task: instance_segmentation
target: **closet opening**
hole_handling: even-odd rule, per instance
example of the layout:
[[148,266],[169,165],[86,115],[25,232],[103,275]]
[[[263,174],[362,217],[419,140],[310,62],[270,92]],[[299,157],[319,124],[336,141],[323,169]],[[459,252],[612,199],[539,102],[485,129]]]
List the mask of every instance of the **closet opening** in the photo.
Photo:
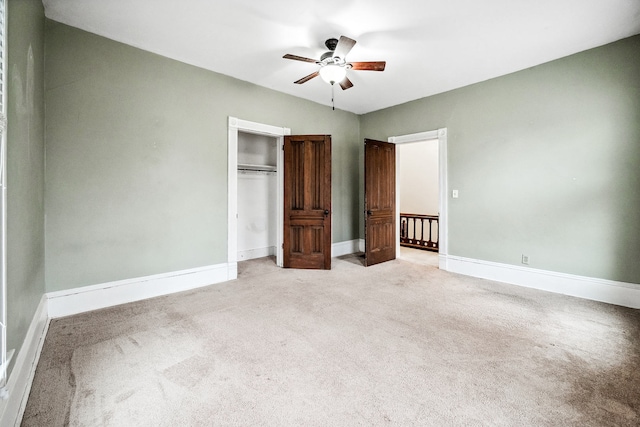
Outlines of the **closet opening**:
[[278,177],[277,173],[278,161],[278,138],[272,136],[238,131],[237,181],[237,261],[268,257],[272,257],[276,264],[278,233]]
[[[245,206],[249,203],[248,196],[257,194],[244,189],[238,192],[239,164],[244,165],[243,169],[262,169],[260,172],[270,173],[274,171],[273,166],[273,160],[269,156],[275,155],[276,198],[268,198],[268,207],[265,201],[260,208],[268,211],[271,207],[276,206],[275,239],[276,266],[283,267],[283,252],[282,247],[283,237],[283,150],[284,136],[292,134],[290,129],[244,120],[229,116],[228,121],[228,225],[227,247],[228,273],[228,280],[234,280],[238,277],[237,266],[239,252],[246,256],[242,259],[270,250],[273,241],[267,240],[266,247],[259,244],[247,244],[246,240],[253,240],[246,233],[248,220],[245,209],[243,216],[247,220],[243,226],[238,226],[239,213],[238,208],[238,198],[243,197]],[[243,150],[242,161],[238,160],[239,153],[238,144],[240,134],[244,134]],[[238,249],[238,244],[241,233],[245,242],[240,252]],[[251,147],[251,142],[264,145]],[[275,139],[276,143],[275,151],[272,144]],[[261,154],[254,150],[264,150]],[[244,185],[249,183],[243,183],[244,188],[252,185]],[[266,224],[271,226],[268,219]]]

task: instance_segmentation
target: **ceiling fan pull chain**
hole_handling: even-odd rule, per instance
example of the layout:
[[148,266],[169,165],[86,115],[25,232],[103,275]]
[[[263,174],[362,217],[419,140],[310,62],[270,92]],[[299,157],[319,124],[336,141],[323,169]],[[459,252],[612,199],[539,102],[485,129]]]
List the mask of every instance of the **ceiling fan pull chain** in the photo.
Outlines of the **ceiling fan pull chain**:
[[332,83],[331,85],[332,95],[332,110],[335,111],[334,94],[334,90],[335,84]]

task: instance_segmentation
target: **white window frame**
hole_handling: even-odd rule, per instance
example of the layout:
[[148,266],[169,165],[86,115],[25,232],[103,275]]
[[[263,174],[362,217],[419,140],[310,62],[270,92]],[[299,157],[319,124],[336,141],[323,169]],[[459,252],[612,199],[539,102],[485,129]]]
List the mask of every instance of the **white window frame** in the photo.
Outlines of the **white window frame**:
[[0,187],[1,191],[0,204],[0,321],[0,363],[0,390],[3,390],[6,385],[7,379],[8,365],[10,361],[7,357],[7,341],[6,337],[7,321],[7,277],[6,270],[7,264],[6,243],[7,226],[6,222],[7,202],[6,174],[7,140],[6,134],[7,124],[7,98],[6,94],[7,90],[7,72],[6,61],[7,51],[6,47],[7,19],[7,0],[0,0],[0,92],[0,99],[1,103],[0,110]]

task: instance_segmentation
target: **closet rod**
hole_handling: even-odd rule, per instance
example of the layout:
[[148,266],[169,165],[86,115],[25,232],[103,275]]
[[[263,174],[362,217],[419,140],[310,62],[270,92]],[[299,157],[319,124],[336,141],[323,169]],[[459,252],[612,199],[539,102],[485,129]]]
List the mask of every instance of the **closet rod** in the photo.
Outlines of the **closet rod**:
[[242,164],[238,164],[237,170],[252,171],[274,172],[276,172],[276,166],[263,165],[243,164]]

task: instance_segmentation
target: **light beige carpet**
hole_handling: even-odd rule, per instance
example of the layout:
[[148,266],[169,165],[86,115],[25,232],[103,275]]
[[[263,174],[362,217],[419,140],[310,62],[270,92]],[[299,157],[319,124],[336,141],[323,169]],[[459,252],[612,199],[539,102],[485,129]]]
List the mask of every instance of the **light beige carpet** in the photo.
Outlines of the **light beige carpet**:
[[639,311],[447,273],[427,265],[398,260],[366,269],[357,255],[333,260],[333,271],[279,270],[270,258],[240,263],[238,280],[187,292],[51,321],[22,426],[369,426],[374,425],[419,426],[555,426],[636,426],[640,424],[640,317]]
[[400,253],[398,256],[399,259],[427,266],[438,267],[439,263],[439,257],[438,253],[430,251],[406,247],[400,247]]

